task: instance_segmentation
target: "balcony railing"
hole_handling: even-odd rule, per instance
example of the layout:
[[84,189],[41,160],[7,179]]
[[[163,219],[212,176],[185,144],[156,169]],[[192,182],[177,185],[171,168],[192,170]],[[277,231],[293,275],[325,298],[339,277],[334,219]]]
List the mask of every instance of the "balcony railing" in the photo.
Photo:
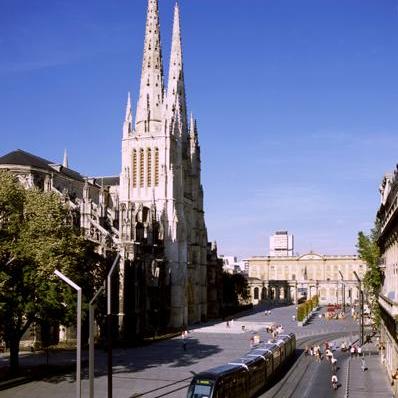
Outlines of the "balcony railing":
[[398,302],[394,301],[391,299],[382,294],[379,294],[379,297],[378,301],[379,303],[384,309],[386,311],[393,317],[397,316],[398,314]]

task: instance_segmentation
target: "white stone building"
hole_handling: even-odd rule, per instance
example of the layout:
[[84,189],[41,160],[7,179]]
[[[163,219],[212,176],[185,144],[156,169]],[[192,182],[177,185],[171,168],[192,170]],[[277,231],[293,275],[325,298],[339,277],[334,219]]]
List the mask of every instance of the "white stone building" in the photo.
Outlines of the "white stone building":
[[398,367],[398,258],[398,165],[394,172],[385,175],[380,187],[381,203],[377,214],[377,218],[380,228],[380,234],[378,240],[381,257],[380,265],[384,276],[383,284],[379,296],[379,303],[381,314],[381,323],[380,338],[383,348],[381,351],[382,361],[386,367],[389,374],[393,374]]
[[318,295],[321,304],[343,304],[354,304],[359,298],[358,284],[353,272],[355,270],[361,279],[366,271],[366,264],[355,255],[321,255],[311,252],[301,256],[278,256],[274,257],[268,256],[249,257],[249,284],[251,292],[252,303],[257,304],[270,301],[290,303],[295,302],[302,297],[309,298],[314,295]]
[[201,183],[201,163],[197,124],[192,115],[188,121],[185,91],[179,12],[178,4],[175,8],[170,61],[167,89],[164,84],[158,5],[158,0],[149,0],[148,5],[140,89],[134,121],[130,98],[128,97],[122,144],[122,165],[119,197],[121,209],[120,219],[121,247],[125,258],[134,259],[136,253],[133,243],[137,238],[134,231],[136,222],[143,223],[145,233],[149,213],[159,224],[161,237],[164,242],[168,279],[166,283],[172,286],[170,314],[170,326],[178,327],[205,319],[207,314],[206,279],[207,233],[204,220],[203,201],[203,189]]
[[269,243],[269,256],[293,256],[294,250],[294,236],[286,231],[277,231],[272,235],[270,236]]

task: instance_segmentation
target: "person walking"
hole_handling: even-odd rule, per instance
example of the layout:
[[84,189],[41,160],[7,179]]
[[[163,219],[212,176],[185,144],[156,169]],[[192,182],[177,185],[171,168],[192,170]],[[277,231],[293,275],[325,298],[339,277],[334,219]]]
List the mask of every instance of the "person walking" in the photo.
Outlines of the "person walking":
[[188,332],[186,331],[182,331],[181,336],[183,348],[183,351],[186,351],[187,347],[187,336]]
[[337,371],[337,359],[333,356],[331,359],[331,363],[332,373],[336,373]]
[[338,379],[336,374],[333,374],[331,380],[331,382],[333,390],[337,390],[338,386]]

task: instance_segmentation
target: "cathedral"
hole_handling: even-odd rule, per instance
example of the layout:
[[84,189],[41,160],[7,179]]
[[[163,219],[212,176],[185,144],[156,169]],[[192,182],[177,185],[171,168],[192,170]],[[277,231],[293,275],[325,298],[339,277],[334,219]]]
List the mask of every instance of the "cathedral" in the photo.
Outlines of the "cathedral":
[[[150,226],[155,222],[158,229],[156,238],[163,242],[165,260],[167,264],[165,268],[164,283],[172,287],[170,307],[170,325],[178,327],[207,318],[206,282],[207,278],[207,235],[203,207],[203,189],[201,183],[201,164],[197,125],[192,115],[188,120],[185,91],[179,10],[175,5],[170,64],[166,89],[164,83],[158,5],[158,0],[149,0],[148,5],[140,88],[134,122],[130,96],[127,101],[126,114],[123,129],[122,152],[122,166],[119,191],[120,211],[120,246],[124,259],[135,259],[137,249],[132,243],[142,241],[137,225],[141,225],[144,238],[150,233]],[[154,257],[154,278],[160,273],[159,262]]]
[[69,168],[66,153],[62,163],[53,162],[21,150],[17,150],[0,157],[0,168],[13,172],[26,188],[36,187],[58,193],[69,207],[86,238],[96,243],[99,251],[105,257],[120,252],[119,274],[114,283],[119,293],[113,300],[112,312],[115,316],[115,328],[122,339],[169,329],[178,329],[219,315],[221,296],[219,287],[222,264],[218,261],[216,247],[208,243],[203,206],[203,188],[201,184],[201,162],[197,123],[192,114],[188,115],[185,90],[179,7],[175,6],[167,87],[164,81],[158,4],[158,0],[148,0],[140,89],[136,109],[132,108],[132,101],[129,93],[121,137],[121,176],[107,177],[86,177]]

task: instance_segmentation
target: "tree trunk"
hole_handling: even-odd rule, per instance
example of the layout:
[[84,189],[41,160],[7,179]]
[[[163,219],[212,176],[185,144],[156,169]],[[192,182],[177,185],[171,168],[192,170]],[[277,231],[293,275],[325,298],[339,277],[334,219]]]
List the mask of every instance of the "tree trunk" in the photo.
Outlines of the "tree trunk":
[[10,371],[13,375],[14,374],[18,373],[19,367],[19,346],[20,340],[18,339],[12,339],[10,342],[10,357],[9,361],[10,367]]

